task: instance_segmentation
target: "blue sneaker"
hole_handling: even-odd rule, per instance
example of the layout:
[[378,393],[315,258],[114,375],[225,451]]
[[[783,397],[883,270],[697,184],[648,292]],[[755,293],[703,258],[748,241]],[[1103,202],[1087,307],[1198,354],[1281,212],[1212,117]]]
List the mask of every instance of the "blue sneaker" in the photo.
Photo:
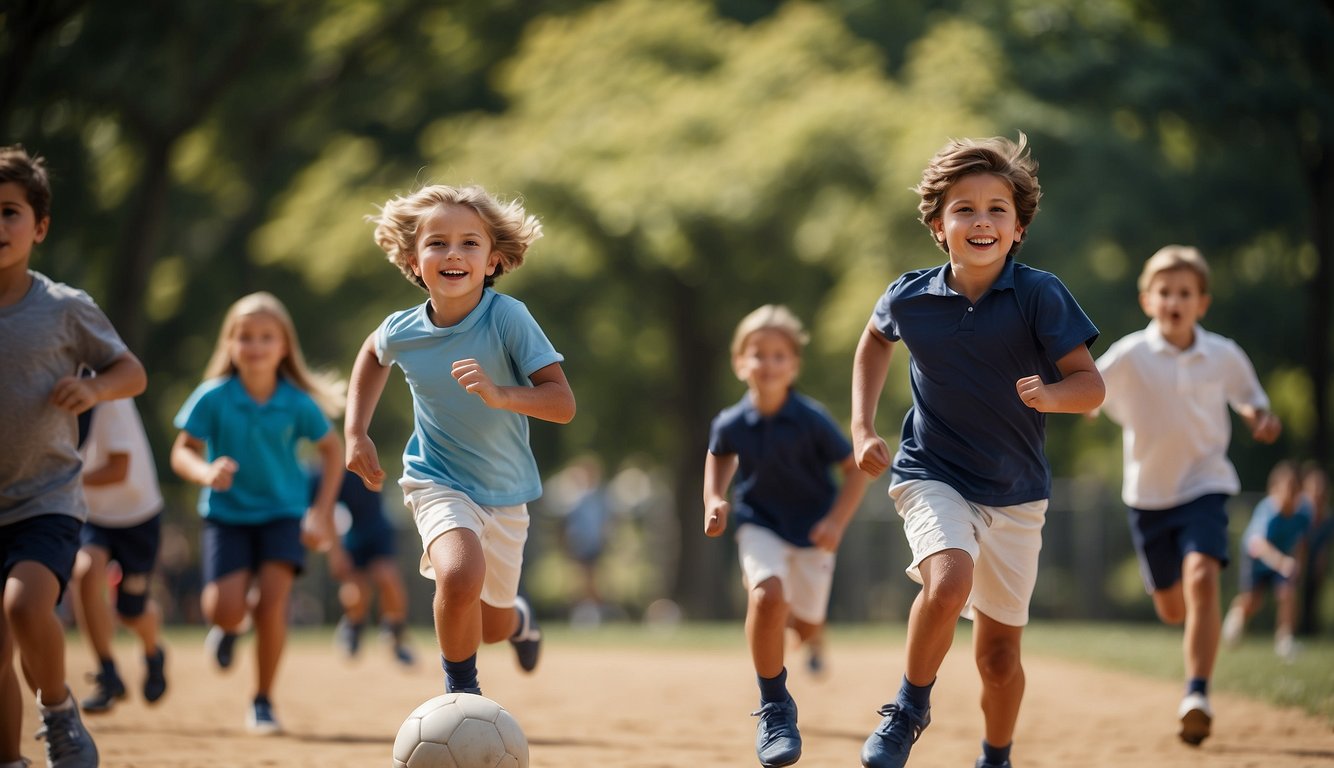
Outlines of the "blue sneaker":
[[525,672],[532,672],[537,666],[540,654],[542,634],[530,605],[524,597],[520,596],[516,598],[515,608],[519,618],[519,625],[515,632],[509,639],[515,651],[519,665]]
[[80,703],[84,711],[90,714],[98,714],[110,711],[116,702],[126,698],[126,689],[122,680],[113,667],[97,673],[90,673],[87,678],[94,683],[94,692]]
[[861,753],[861,763],[866,768],[903,768],[906,764],[912,746],[930,722],[930,706],[921,710],[901,702],[893,702],[882,707],[877,711],[884,719],[864,743]]
[[756,739],[756,751],[760,764],[767,767],[787,766],[797,762],[801,755],[802,742],[797,726],[797,709],[794,701],[790,697],[784,702],[764,702],[757,711],[751,714],[759,717]]
[[247,715],[247,727],[250,732],[257,735],[276,735],[282,733],[282,728],[274,714],[272,705],[267,696],[256,696]]
[[53,768],[97,768],[99,761],[98,751],[90,735],[82,723],[77,706],[71,706],[67,709],[59,711],[45,709],[39,704],[43,724],[36,734],[37,740],[44,740],[48,767]]
[[346,616],[342,616],[336,625],[334,637],[335,646],[348,658],[354,658],[359,653],[361,634],[364,624],[359,622],[353,623]]
[[1001,763],[991,763],[987,762],[985,756],[980,756],[975,763],[975,768],[1012,768],[1011,762],[1007,759]]
[[233,661],[235,645],[238,635],[234,633],[229,633],[214,624],[210,629],[205,639],[205,650],[216,662],[219,668],[225,670],[230,668]]
[[167,682],[165,676],[165,650],[159,645],[154,655],[145,656],[146,677],[143,684],[142,691],[145,701],[151,704],[161,700],[167,689]]
[[384,626],[381,631],[381,637],[383,641],[390,645],[392,655],[395,661],[404,666],[414,666],[416,657],[406,643],[406,631],[402,624]]

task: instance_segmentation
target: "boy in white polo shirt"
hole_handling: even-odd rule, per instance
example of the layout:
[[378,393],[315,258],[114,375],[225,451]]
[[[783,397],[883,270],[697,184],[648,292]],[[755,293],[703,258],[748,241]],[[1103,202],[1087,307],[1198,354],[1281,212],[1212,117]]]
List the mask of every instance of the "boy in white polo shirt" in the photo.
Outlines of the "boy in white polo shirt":
[[1206,688],[1217,656],[1221,623],[1219,576],[1229,559],[1225,501],[1241,489],[1238,477],[1227,456],[1231,427],[1228,406],[1240,415],[1258,442],[1272,443],[1282,430],[1247,356],[1235,342],[1198,326],[1210,304],[1208,264],[1196,248],[1169,244],[1147,260],[1138,282],[1140,303],[1151,323],[1114,343],[1097,362],[1107,389],[1102,410],[1123,429],[1123,497],[1144,580],[1162,622],[1184,625],[1183,653],[1188,687],[1178,710],[1181,740],[1196,746],[1210,734],[1212,715]]

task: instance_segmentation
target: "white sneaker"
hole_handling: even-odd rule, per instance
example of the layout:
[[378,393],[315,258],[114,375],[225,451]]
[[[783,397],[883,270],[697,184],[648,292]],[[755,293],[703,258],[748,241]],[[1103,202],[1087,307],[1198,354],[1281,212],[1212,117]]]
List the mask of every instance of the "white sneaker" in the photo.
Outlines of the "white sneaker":
[[1210,735],[1213,715],[1210,705],[1206,696],[1200,693],[1189,693],[1182,699],[1178,712],[1181,728],[1179,735],[1182,740],[1188,744],[1197,746]]
[[1229,648],[1235,648],[1240,642],[1244,629],[1245,616],[1243,611],[1238,608],[1233,608],[1228,611],[1222,624],[1222,639],[1225,646]]
[[1294,639],[1292,635],[1281,635],[1276,639],[1274,649],[1277,656],[1286,663],[1292,664],[1300,654],[1302,650],[1302,645]]

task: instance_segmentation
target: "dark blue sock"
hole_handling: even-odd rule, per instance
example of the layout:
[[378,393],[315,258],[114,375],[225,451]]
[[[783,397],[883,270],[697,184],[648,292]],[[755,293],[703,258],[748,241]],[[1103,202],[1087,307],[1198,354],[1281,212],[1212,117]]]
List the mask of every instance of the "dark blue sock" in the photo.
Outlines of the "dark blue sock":
[[994,747],[984,740],[982,742],[982,748],[984,760],[988,765],[1000,766],[1005,764],[1010,755],[1012,744],[1001,747]]
[[785,685],[787,676],[786,667],[778,675],[772,678],[757,677],[760,690],[760,697],[761,703],[770,702],[783,702],[788,700],[789,694]]
[[477,676],[476,661],[476,653],[462,661],[449,661],[441,654],[442,666],[445,672],[446,682],[446,690],[450,692],[461,691],[466,689],[479,687]]
[[1207,696],[1208,692],[1208,678],[1195,677],[1188,680],[1187,685],[1187,694],[1196,693]]
[[105,675],[112,677],[119,677],[115,661],[109,658],[100,659],[101,672]]
[[909,682],[905,674],[898,697],[899,701],[906,702],[916,709],[923,710],[929,707],[930,693],[935,681],[925,686],[917,686]]

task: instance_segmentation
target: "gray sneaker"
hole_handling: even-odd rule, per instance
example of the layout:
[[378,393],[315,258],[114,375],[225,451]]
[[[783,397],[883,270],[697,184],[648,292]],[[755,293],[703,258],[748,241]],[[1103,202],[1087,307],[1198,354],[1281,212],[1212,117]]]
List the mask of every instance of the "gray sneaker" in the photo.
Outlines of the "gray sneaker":
[[759,717],[756,740],[756,751],[759,763],[767,768],[792,765],[801,757],[802,741],[797,726],[797,708],[790,696],[785,702],[765,702],[751,715]]
[[39,701],[39,710],[44,724],[36,733],[37,740],[46,740],[45,749],[49,768],[96,768],[99,764],[98,751],[90,735],[81,721],[77,704],[61,711],[47,710],[41,706]]

